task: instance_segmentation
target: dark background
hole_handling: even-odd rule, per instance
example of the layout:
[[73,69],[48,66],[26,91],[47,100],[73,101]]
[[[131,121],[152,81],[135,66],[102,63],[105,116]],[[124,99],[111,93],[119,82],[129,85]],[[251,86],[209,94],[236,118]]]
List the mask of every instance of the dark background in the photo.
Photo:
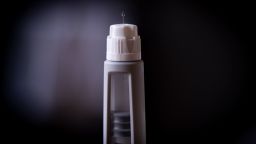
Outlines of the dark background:
[[[97,57],[102,57],[94,63],[99,67],[95,68],[97,81],[93,90],[99,91],[93,107],[100,110],[93,114],[83,116],[84,122],[75,125],[67,123],[59,124],[64,118],[47,119],[43,121],[31,118],[31,113],[18,110],[20,99],[13,100],[14,95],[22,98],[27,92],[16,92],[15,81],[26,62],[19,64],[20,59],[16,55],[29,53],[29,51],[23,51],[21,31],[21,25],[32,15],[36,14],[41,7],[45,8],[61,4],[76,7],[80,5],[89,5],[93,4],[111,7],[112,4],[115,12],[120,12],[125,8],[128,22],[138,25],[140,35],[142,39],[142,56],[145,63],[146,109],[147,131],[147,143],[152,144],[169,143],[167,144],[194,143],[214,144],[218,143],[251,144],[256,143],[255,102],[249,92],[249,71],[248,54],[250,34],[252,29],[253,10],[250,3],[243,1],[184,1],[127,1],[74,1],[68,0],[36,1],[22,0],[20,1],[9,1],[3,5],[5,10],[3,19],[4,45],[1,49],[3,80],[1,99],[1,143],[21,142],[32,143],[52,142],[83,143],[97,144],[102,143],[102,94],[103,62],[105,58],[105,39],[108,33],[109,24],[118,23],[117,19],[108,21],[108,25],[104,26],[105,31],[100,40],[103,48]],[[84,69],[91,69],[88,62]],[[87,100],[84,104],[91,103]]]

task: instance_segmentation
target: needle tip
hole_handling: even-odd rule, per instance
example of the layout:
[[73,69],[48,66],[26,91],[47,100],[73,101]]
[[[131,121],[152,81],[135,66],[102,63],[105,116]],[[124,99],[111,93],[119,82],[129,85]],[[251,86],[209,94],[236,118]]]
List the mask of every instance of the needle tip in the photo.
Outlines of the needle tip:
[[122,18],[122,23],[124,23],[124,19],[125,15],[124,9],[121,14]]

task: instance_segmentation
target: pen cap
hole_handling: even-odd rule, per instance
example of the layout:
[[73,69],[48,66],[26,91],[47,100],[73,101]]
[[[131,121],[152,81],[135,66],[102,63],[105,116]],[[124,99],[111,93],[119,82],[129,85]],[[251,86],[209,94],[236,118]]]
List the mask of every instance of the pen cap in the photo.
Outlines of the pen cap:
[[133,61],[140,60],[141,58],[141,45],[140,38],[138,34],[137,27],[136,25],[128,24],[116,24],[110,26],[110,32],[107,38],[107,60],[114,61]]

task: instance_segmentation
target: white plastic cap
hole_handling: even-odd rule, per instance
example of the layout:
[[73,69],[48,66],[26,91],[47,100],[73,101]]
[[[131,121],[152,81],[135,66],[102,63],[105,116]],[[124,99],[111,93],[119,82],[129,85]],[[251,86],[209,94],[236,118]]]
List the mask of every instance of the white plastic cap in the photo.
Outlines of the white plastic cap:
[[137,27],[136,25],[128,24],[116,24],[110,26],[110,33],[108,37],[107,38],[107,60],[116,61],[133,61],[140,60],[141,58],[141,47],[140,38],[137,31]]

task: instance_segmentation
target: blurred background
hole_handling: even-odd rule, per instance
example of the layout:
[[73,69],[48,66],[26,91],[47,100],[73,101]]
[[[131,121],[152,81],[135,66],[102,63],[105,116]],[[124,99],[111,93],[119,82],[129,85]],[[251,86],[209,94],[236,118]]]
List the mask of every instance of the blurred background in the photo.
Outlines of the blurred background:
[[8,1],[3,4],[3,19],[4,43],[1,47],[1,70],[3,74],[0,106],[1,112],[0,143],[22,142],[31,143],[49,143],[56,142],[102,144],[103,86],[103,63],[105,59],[106,41],[110,25],[122,22],[121,13],[124,9],[126,14],[124,22],[138,25],[139,31],[142,41],[142,55],[145,65],[147,144],[168,144],[195,143],[214,144],[218,143],[251,144],[256,144],[255,102],[249,92],[248,78],[249,78],[248,64],[249,35],[252,30],[252,11],[251,4],[245,1],[240,2],[228,1],[198,1],[175,0],[166,1],[126,0],[122,1],[108,0],[35,0],[22,0],[18,1]]

